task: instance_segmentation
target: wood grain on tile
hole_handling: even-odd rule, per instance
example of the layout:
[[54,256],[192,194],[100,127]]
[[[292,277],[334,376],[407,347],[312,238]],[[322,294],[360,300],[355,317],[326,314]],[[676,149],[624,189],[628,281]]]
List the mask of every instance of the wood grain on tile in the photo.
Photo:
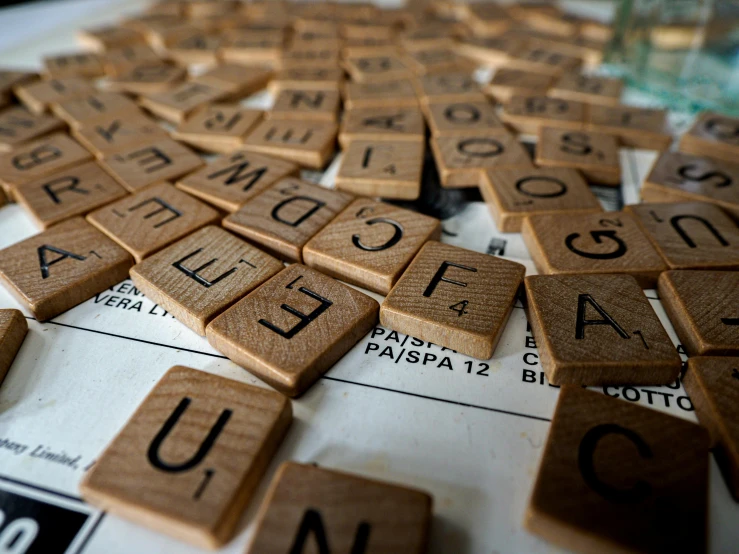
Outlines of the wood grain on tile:
[[84,123],[71,131],[73,137],[96,157],[100,159],[133,146],[141,147],[145,145],[154,143],[169,136],[167,132],[159,125],[141,112],[137,112],[101,118],[90,123]]
[[65,123],[56,117],[44,114],[35,114],[20,106],[12,106],[0,112],[0,152],[9,152],[24,143],[41,137],[55,131],[59,131],[65,128]]
[[173,138],[186,143],[202,151],[210,153],[229,153],[239,148],[243,143],[245,136],[261,121],[263,112],[259,110],[244,108],[237,104],[210,104],[198,109],[172,132]]
[[64,78],[35,81],[18,85],[13,89],[16,95],[27,108],[34,113],[39,114],[47,111],[52,103],[68,100],[90,94],[94,94],[96,92],[90,81],[77,77]]
[[273,107],[267,114],[269,119],[301,121],[337,122],[341,101],[339,91],[335,89],[315,90],[310,89],[300,90],[282,88],[277,95]]
[[149,63],[157,64],[163,61],[155,51],[149,45],[141,43],[123,46],[106,52],[103,61],[106,74],[111,77],[118,77],[127,73],[138,65]]
[[730,162],[735,164],[739,153],[739,118],[712,112],[703,112],[697,118],[693,125],[681,138],[678,149],[682,152],[699,156],[708,156]]
[[58,117],[66,121],[72,127],[79,127],[84,124],[89,124],[108,117],[118,115],[124,117],[128,114],[140,113],[138,106],[135,102],[123,94],[108,92],[97,92],[97,93],[52,104],[51,109]]
[[522,96],[514,95],[508,103],[504,105],[500,116],[502,120],[514,129],[523,133],[536,134],[539,128],[546,125],[553,125],[570,128],[576,130],[584,128],[586,114],[585,105],[581,103],[538,95],[530,96]]
[[334,154],[337,130],[336,124],[324,122],[314,122],[269,120],[261,123],[247,136],[242,147],[245,150],[274,156],[314,169],[322,169]]
[[504,130],[504,126],[497,118],[494,106],[484,98],[476,101],[430,101],[423,107],[433,136],[460,135],[478,132],[484,132],[497,129]]
[[228,91],[204,83],[194,82],[185,82],[163,92],[152,93],[141,96],[139,101],[142,106],[157,116],[172,123],[180,124],[197,108],[208,103],[219,101],[228,95]]
[[43,72],[46,77],[50,79],[60,79],[73,77],[86,78],[94,78],[102,76],[104,73],[103,66],[99,55],[91,52],[76,52],[78,53],[62,54],[43,58],[44,67]]
[[410,77],[412,73],[406,62],[403,61],[399,55],[389,55],[369,56],[356,56],[350,57],[344,60],[344,66],[346,70],[355,82],[362,83],[375,83],[391,81]]
[[[181,83],[187,75],[186,68],[162,62],[144,61],[131,66],[117,76],[106,81],[106,89],[115,92],[123,92],[135,95],[159,95],[177,87],[182,96],[192,94],[195,98],[204,92],[192,91],[190,84],[182,87]],[[172,120],[178,117],[177,107],[185,100],[178,101],[168,96],[164,96],[159,103],[159,97],[155,97],[151,103],[152,111],[158,110],[162,113],[167,113]],[[205,101],[215,100],[224,94],[222,90],[217,93],[210,90]],[[163,119],[169,119],[162,114]],[[174,115],[169,115],[170,111]]]
[[666,110],[641,108],[630,106],[614,106],[590,105],[587,110],[586,119],[586,130],[604,133],[616,136],[622,146],[642,149],[663,151],[669,148],[672,141],[672,135],[669,130]]
[[277,71],[269,84],[270,90],[276,94],[281,90],[286,89],[293,89],[312,90],[316,89],[331,90],[339,90],[344,80],[344,73],[341,69],[334,67],[308,67],[293,67],[283,68]]
[[424,118],[420,110],[415,108],[378,107],[380,108],[361,108],[349,110],[344,113],[339,138],[339,142],[345,150],[352,140],[381,141],[411,141],[422,142],[425,138],[425,125]]
[[206,84],[226,91],[232,99],[237,100],[250,95],[264,88],[272,76],[272,71],[264,67],[254,66],[250,67],[238,64],[225,63],[218,65],[199,76],[192,79],[192,82]]
[[485,91],[495,98],[498,102],[507,103],[515,96],[522,97],[541,95],[546,94],[548,90],[554,81],[554,77],[544,74],[517,69],[501,67],[495,73],[490,81],[484,88]]
[[619,79],[593,75],[584,75],[577,73],[568,73],[561,76],[547,93],[548,96],[581,102],[594,105],[619,106],[623,88],[623,82]]
[[479,100],[482,92],[479,85],[474,78],[471,71],[460,71],[450,72],[446,71],[441,73],[434,73],[422,76],[418,81],[419,95],[426,101],[456,102],[475,101]]
[[418,100],[416,90],[411,80],[407,79],[401,79],[392,81],[375,83],[365,83],[347,82],[344,88],[344,104],[346,109],[381,107],[418,107]]
[[14,309],[0,309],[0,385],[1,385],[11,366],[23,342],[28,331],[28,325],[24,316],[21,311]]

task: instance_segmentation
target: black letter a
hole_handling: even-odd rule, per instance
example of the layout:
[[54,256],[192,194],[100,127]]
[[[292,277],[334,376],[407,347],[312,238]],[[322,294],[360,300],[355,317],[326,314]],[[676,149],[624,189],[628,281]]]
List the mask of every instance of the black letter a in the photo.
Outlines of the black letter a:
[[[304,515],[289,554],[303,554],[304,550],[309,534],[314,534],[319,554],[331,554],[320,513],[314,509],[308,509]],[[357,528],[353,545],[350,554],[365,554],[370,532],[370,525],[365,522],[361,522]]]
[[[608,313],[594,300],[590,294],[579,294],[578,299],[578,306],[576,328],[576,339],[584,339],[584,329],[586,325],[610,325],[623,339],[629,339],[630,337]],[[604,319],[589,320],[585,319],[586,303],[591,305]]]

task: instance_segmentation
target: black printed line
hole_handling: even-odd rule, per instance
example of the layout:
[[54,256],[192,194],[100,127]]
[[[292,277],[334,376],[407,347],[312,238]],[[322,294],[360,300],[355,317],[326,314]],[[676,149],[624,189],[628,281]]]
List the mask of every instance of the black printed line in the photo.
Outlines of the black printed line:
[[75,554],[81,554],[88,544],[90,539],[98,528],[100,524],[106,515],[107,513],[103,511],[99,516],[90,529],[85,538],[80,545]]

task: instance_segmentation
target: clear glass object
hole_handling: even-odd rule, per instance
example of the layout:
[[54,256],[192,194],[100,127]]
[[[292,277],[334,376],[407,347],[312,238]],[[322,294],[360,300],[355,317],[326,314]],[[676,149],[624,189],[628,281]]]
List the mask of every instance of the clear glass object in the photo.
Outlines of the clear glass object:
[[739,0],[621,0],[614,25],[614,37],[606,54],[606,67],[612,72],[624,77],[631,86],[653,97],[662,104],[674,110],[694,112],[707,109],[739,115]]

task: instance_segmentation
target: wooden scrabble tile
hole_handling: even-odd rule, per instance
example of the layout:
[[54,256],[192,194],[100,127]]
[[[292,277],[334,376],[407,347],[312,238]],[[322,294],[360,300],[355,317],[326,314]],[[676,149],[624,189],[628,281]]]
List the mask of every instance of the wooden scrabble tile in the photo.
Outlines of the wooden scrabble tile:
[[140,147],[146,144],[154,143],[169,136],[167,132],[159,125],[141,112],[132,112],[124,114],[109,116],[82,124],[78,127],[71,130],[72,136],[98,158],[103,158],[135,145]]
[[219,55],[221,59],[229,63],[277,65],[280,61],[285,42],[284,32],[263,31],[261,32],[236,30],[225,34],[223,42],[219,50]]
[[148,45],[143,44],[133,44],[125,46],[106,52],[103,62],[106,75],[112,77],[118,77],[126,74],[136,67],[142,64],[160,64],[164,62],[155,51]]
[[242,147],[245,150],[275,156],[314,169],[322,169],[334,155],[337,127],[335,123],[280,120],[268,120],[261,123],[247,136]]
[[23,70],[7,69],[0,69],[0,96],[8,98],[13,94],[13,88],[18,87],[37,81],[39,77],[37,73]]
[[613,136],[607,134],[563,128],[543,126],[539,128],[536,155],[536,164],[542,167],[566,167],[578,169],[589,182],[597,184],[612,186],[619,186],[621,181],[621,173],[618,140]]
[[246,554],[274,554],[289,551],[291,547],[297,552],[307,551],[314,542],[325,545],[326,552],[382,552],[388,554],[422,554],[426,549],[432,514],[432,498],[424,492],[315,466],[286,462],[279,467],[257,517],[255,533]]
[[513,97],[531,97],[546,94],[555,79],[552,76],[540,73],[505,67],[501,67],[495,73],[488,84],[484,87],[485,91],[495,98],[498,102],[505,103],[510,102]]
[[335,180],[336,188],[360,195],[398,199],[415,200],[420,196],[421,178],[425,146],[423,141],[359,140],[353,140],[346,146]]
[[281,89],[276,98],[273,107],[267,114],[269,119],[282,120],[332,122],[337,122],[340,105],[340,95],[338,90],[303,90]]
[[266,86],[272,75],[272,71],[266,68],[257,66],[249,67],[243,65],[226,63],[216,66],[200,76],[193,78],[192,82],[201,83],[227,91],[231,98],[237,100],[255,93]]
[[525,273],[525,266],[492,256],[429,240],[421,249],[382,304],[380,318],[382,326],[481,359],[491,358],[510,314]]
[[526,40],[514,33],[509,33],[504,35],[493,37],[474,36],[465,38],[456,43],[456,51],[460,54],[475,61],[480,65],[495,68],[499,68],[510,62],[510,55],[520,49]]
[[503,130],[504,126],[497,118],[494,107],[484,97],[476,101],[432,101],[427,103],[424,108],[430,130],[434,136],[457,135],[489,131],[495,129]]
[[388,294],[405,269],[426,241],[440,239],[441,229],[439,220],[406,209],[360,197],[351,204],[307,243],[302,251],[305,264],[328,275],[384,295]]
[[730,163],[705,157],[694,156],[677,152],[663,152],[655,162],[650,172],[642,185],[641,194],[642,199],[647,202],[673,202],[702,201],[716,204],[732,215],[739,222],[739,199],[737,195],[739,188],[739,164]]
[[0,152],[9,152],[20,145],[31,140],[36,139],[52,132],[62,130],[65,126],[64,122],[53,116],[42,114],[35,114],[30,112],[22,106],[13,106],[0,111]]
[[555,385],[574,384],[593,386],[622,384],[659,385],[672,383],[678,377],[681,367],[681,359],[636,279],[629,275],[602,275],[538,275],[526,277],[526,313],[539,349],[539,361],[550,382]]
[[[167,114],[167,106],[174,110],[191,95],[200,100],[202,87],[196,87],[195,91],[191,90],[193,85],[180,85],[188,73],[185,68],[165,63],[148,61],[138,63],[114,78],[107,80],[106,85],[107,90],[117,92],[123,92],[135,95],[151,95],[164,94],[178,86],[178,92],[186,98],[178,100],[166,95],[164,97],[164,107],[160,107],[156,100],[151,104],[158,109],[164,109]],[[214,91],[209,91],[204,102],[212,101],[219,97]]]
[[402,62],[416,75],[445,74],[465,70],[472,72],[477,67],[473,62],[457,53],[453,47],[443,47],[441,48],[430,48],[414,50],[406,52]]
[[91,52],[77,52],[79,53],[64,54],[43,58],[45,76],[50,79],[60,79],[72,77],[91,78],[99,77],[104,74],[102,62],[99,55]]
[[690,356],[705,355],[716,355],[735,356],[739,354],[739,271],[670,270],[661,274],[657,285],[662,304],[681,342]]
[[501,120],[517,131],[523,133],[536,134],[539,128],[546,125],[553,125],[570,128],[576,130],[583,129],[585,125],[585,105],[581,103],[537,95],[533,96],[520,96],[514,95],[508,103],[504,105],[501,114]]
[[699,156],[708,156],[730,162],[735,163],[739,154],[739,118],[729,116],[713,112],[703,112],[698,117],[693,125],[681,138],[678,149],[682,152]]
[[465,71],[458,71],[456,72],[449,72],[435,73],[422,76],[419,80],[419,95],[426,101],[455,102],[476,101],[480,100],[482,92],[479,85],[475,80],[471,72]]
[[425,124],[423,114],[416,108],[403,108],[382,107],[378,108],[363,108],[350,110],[344,113],[339,139],[342,148],[346,149],[352,140],[381,141],[406,141],[421,142],[425,140]]
[[247,200],[239,210],[226,217],[223,221],[223,226],[257,244],[262,249],[282,259],[294,262],[303,262],[302,251],[304,245],[352,201],[353,196],[347,193],[328,189],[293,178],[286,178],[280,180],[259,194]]
[[440,48],[453,46],[455,43],[450,26],[447,22],[435,21],[428,21],[414,26],[410,29],[405,30],[399,37],[399,43],[407,50],[438,47]]
[[230,540],[242,513],[292,422],[291,402],[275,392],[183,366],[174,366],[162,377],[124,427],[107,447],[80,484],[80,490],[85,500],[102,509],[203,548],[218,548]]
[[180,240],[134,266],[130,273],[136,287],[150,299],[160,305],[182,323],[200,335],[205,336],[206,325],[217,315],[284,268],[283,263],[218,227],[207,226]]
[[147,188],[97,210],[87,215],[87,220],[131,253],[138,262],[170,244],[206,225],[218,223],[220,213],[167,183],[162,183]]
[[262,119],[262,111],[244,108],[237,104],[211,104],[199,108],[182,123],[171,133],[173,138],[186,143],[202,151],[213,153],[227,153],[232,152],[241,146],[245,137]]
[[25,338],[28,330],[28,326],[25,318],[20,310],[12,309],[0,309],[0,386],[4,379]]
[[642,204],[626,206],[624,211],[634,216],[663,258],[670,269],[739,269],[739,228],[725,212],[715,205],[702,202],[685,202],[687,203]]
[[125,196],[128,192],[122,187],[95,162],[88,162],[83,164],[66,168],[19,186],[15,190],[15,198],[29,213],[40,227],[44,229],[66,219],[85,214],[95,209]]
[[33,113],[40,114],[48,110],[51,104],[84,96],[96,92],[90,81],[77,77],[68,77],[70,78],[51,79],[21,84],[14,88],[14,93],[23,104]]
[[138,145],[122,149],[103,158],[100,163],[113,177],[129,191],[134,192],[155,183],[175,179],[191,172],[201,167],[204,163],[201,157],[185,146],[169,138],[165,138],[144,146]]
[[202,83],[194,82],[185,82],[166,91],[144,95],[140,97],[139,101],[142,106],[157,116],[170,122],[180,124],[196,109],[203,105],[223,99],[229,93],[223,89]]
[[647,408],[570,385],[561,390],[529,504],[524,525],[529,531],[560,547],[582,553],[639,552],[653,554],[670,551],[705,552],[707,539],[708,483],[709,466],[707,433],[703,428],[691,422]]
[[84,162],[92,158],[90,153],[65,133],[58,132],[23,144],[11,152],[0,155],[0,183],[9,197],[13,198],[13,189],[22,184],[66,167]]
[[292,397],[299,396],[304,392],[376,325],[379,306],[374,299],[315,270],[299,264],[293,264],[213,320],[206,328],[208,342],[227,357],[282,393]]
[[739,357],[717,357],[699,356],[688,359],[688,368],[682,383],[690,398],[700,422],[710,432],[711,444],[728,486],[735,499],[739,500],[739,415],[736,410],[739,405]]
[[418,100],[415,87],[409,79],[375,83],[363,83],[347,82],[344,89],[344,101],[345,109],[384,107],[418,107]]
[[525,219],[522,228],[523,239],[539,272],[543,274],[626,274],[634,276],[643,288],[653,288],[660,273],[668,268],[636,221],[629,215],[622,212],[609,212],[604,214],[575,214],[571,213],[559,214],[531,215]]
[[480,190],[499,231],[520,233],[525,216],[555,213],[595,213],[603,211],[600,204],[580,174],[576,170],[564,168],[512,168],[503,167],[486,170],[480,182]]
[[45,321],[75,306],[127,278],[132,261],[128,253],[81,218],[73,218],[0,251],[0,280],[33,314],[40,321]]
[[590,75],[584,75],[577,73],[566,73],[559,78],[547,93],[548,96],[587,103],[593,105],[619,106],[623,87],[623,82],[619,79]]
[[582,59],[576,56],[572,56],[553,51],[547,48],[543,48],[535,46],[523,46],[521,49],[511,54],[510,59],[507,65],[509,67],[528,71],[537,72],[558,77],[566,73],[574,72],[578,71],[582,64]]
[[77,34],[77,40],[83,46],[101,52],[143,44],[145,39],[142,34],[132,29],[120,26],[111,25],[79,30]]
[[497,130],[472,132],[461,135],[435,136],[430,139],[430,144],[442,182],[442,186],[452,188],[478,186],[484,171],[494,167],[532,167],[531,159],[523,147],[507,130]]
[[97,92],[97,93],[57,103],[52,104],[51,109],[58,117],[64,120],[72,127],[78,127],[117,115],[124,116],[131,113],[140,113],[138,106],[134,101],[121,94],[109,92]]
[[197,30],[187,33],[176,33],[169,37],[165,37],[164,44],[166,51],[166,56],[178,64],[182,65],[197,64],[215,64],[218,60],[218,51],[223,42],[222,38],[217,34],[212,34],[205,31]]
[[309,67],[291,67],[278,70],[273,77],[269,84],[270,91],[276,95],[281,89],[322,90],[339,90],[344,80],[344,71],[338,68],[322,67]]
[[290,48],[284,50],[280,59],[279,64],[280,68],[307,67],[319,67],[334,68],[338,67],[340,56],[340,51],[338,47],[331,45],[325,47],[319,46],[310,49],[300,48]]
[[586,125],[587,130],[615,135],[623,146],[629,147],[662,151],[668,149],[672,141],[672,135],[668,129],[667,116],[667,110],[641,108],[629,106],[610,106],[590,105],[587,110]]
[[205,166],[199,170],[179,179],[175,186],[180,189],[228,212],[235,212],[247,201],[278,181],[286,177],[299,175],[299,166],[283,160],[240,150],[220,157],[214,162]]

